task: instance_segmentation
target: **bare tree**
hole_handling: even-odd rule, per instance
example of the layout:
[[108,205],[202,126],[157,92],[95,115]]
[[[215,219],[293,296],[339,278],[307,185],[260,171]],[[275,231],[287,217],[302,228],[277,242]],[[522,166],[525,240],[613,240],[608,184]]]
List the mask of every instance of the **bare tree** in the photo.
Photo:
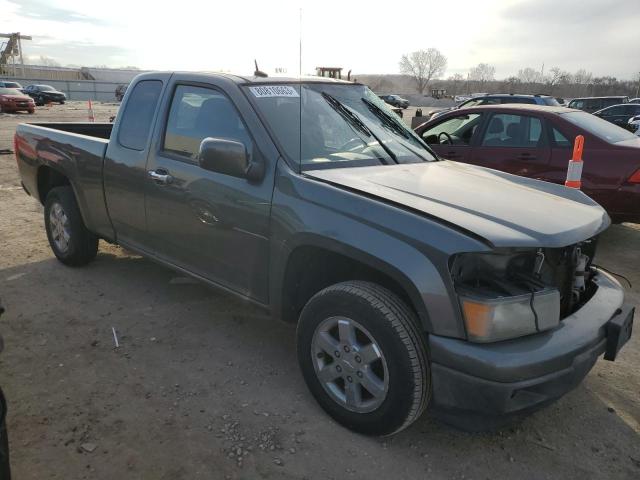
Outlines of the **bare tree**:
[[549,93],[550,95],[553,91],[554,86],[563,83],[567,83],[571,76],[569,72],[561,70],[559,67],[554,67],[550,69],[549,73],[544,80],[549,89]]
[[574,83],[581,85],[586,85],[590,83],[591,83],[592,79],[593,76],[591,72],[588,72],[584,69],[579,69],[574,75],[573,77]]
[[417,51],[403,55],[399,64],[401,73],[411,76],[415,82],[418,93],[423,94],[432,78],[437,78],[443,74],[447,65],[447,59],[437,48],[428,48],[430,49]]
[[448,82],[452,83],[453,85],[452,90],[450,94],[455,96],[457,93],[458,86],[463,80],[464,82],[464,77],[461,73],[456,73],[448,78]]
[[522,83],[528,84],[539,83],[541,79],[541,76],[539,71],[531,67],[527,67],[518,71],[518,77]]
[[472,68],[469,73],[469,79],[477,82],[479,87],[481,88],[488,82],[494,80],[495,76],[495,67],[491,65],[484,63],[479,63],[477,66]]

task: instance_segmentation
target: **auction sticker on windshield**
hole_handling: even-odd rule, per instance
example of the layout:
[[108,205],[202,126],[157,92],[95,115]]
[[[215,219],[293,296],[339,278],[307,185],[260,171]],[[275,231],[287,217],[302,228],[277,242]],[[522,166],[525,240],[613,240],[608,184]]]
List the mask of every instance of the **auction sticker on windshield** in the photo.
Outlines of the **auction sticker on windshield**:
[[299,97],[298,93],[293,87],[289,86],[283,86],[272,85],[268,86],[249,87],[254,96],[259,98],[264,97]]

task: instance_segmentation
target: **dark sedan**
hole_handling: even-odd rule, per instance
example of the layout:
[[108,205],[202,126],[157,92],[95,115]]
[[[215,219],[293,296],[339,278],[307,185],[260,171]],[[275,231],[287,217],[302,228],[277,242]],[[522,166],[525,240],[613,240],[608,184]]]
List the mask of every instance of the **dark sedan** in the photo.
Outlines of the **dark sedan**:
[[408,108],[410,102],[406,99],[397,95],[380,95],[380,98],[388,104],[396,107],[404,109],[404,108]]
[[63,92],[57,91],[54,87],[47,85],[29,85],[24,90],[25,93],[33,98],[37,105],[41,106],[50,103],[57,103],[64,104],[66,100],[66,96]]
[[564,183],[575,137],[582,134],[585,138],[582,190],[605,208],[614,221],[640,222],[640,138],[626,130],[585,112],[561,107],[547,107],[514,104],[510,105],[482,106],[452,111],[417,127],[416,132],[442,157],[453,160],[482,166],[514,174],[560,184]]
[[609,122],[613,123],[622,127],[626,127],[630,119],[640,114],[640,104],[632,103],[626,103],[624,104],[616,105],[605,108],[595,112],[593,114]]

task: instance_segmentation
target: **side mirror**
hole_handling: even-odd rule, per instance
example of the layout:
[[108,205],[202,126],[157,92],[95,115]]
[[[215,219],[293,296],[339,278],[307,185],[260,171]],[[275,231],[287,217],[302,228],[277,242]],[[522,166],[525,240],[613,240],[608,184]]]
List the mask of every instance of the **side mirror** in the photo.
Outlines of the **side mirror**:
[[252,162],[248,153],[245,145],[241,142],[233,140],[208,137],[201,142],[198,157],[200,167],[206,170],[255,181],[262,179],[264,170],[261,163]]

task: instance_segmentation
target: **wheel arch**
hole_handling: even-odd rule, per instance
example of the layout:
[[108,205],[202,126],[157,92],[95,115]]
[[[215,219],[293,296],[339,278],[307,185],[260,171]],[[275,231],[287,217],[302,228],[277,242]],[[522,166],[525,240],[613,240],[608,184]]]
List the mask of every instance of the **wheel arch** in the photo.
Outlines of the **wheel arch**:
[[358,248],[323,237],[315,235],[303,235],[288,249],[288,253],[276,269],[273,279],[271,294],[273,315],[289,323],[297,322],[300,312],[309,299],[316,293],[330,285],[349,280],[364,280],[376,283],[398,295],[417,316],[423,331],[432,332],[432,327],[430,318],[417,286],[409,277],[392,264]]

